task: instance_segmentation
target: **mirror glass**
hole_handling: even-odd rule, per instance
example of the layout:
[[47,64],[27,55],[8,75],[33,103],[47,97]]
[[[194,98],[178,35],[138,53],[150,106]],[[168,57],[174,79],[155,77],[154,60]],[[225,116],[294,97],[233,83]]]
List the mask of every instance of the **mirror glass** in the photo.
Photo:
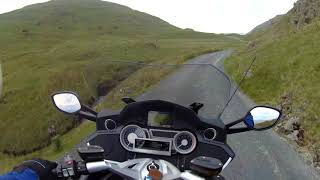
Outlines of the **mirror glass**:
[[53,100],[56,107],[60,110],[67,113],[74,113],[78,112],[81,108],[81,105],[79,100],[76,95],[75,95],[71,93],[61,93],[53,96]]
[[244,122],[249,128],[253,129],[257,129],[257,130],[271,127],[277,122],[280,116],[280,112],[277,110],[271,108],[265,107],[255,107],[248,113],[244,120]]

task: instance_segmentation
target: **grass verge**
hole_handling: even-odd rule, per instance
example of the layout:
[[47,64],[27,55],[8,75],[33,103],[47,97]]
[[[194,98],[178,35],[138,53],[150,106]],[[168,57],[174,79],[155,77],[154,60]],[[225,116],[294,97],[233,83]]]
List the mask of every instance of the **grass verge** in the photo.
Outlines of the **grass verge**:
[[241,89],[259,104],[267,104],[278,107],[283,109],[284,113],[284,122],[295,120],[299,125],[299,134],[297,143],[308,148],[315,153],[314,158],[320,160],[320,110],[319,112],[320,104],[320,55],[319,50],[320,32],[319,34],[320,21],[317,21],[304,27],[301,31],[284,36],[273,41],[263,42],[259,44],[254,48],[247,47],[242,49],[227,60],[225,65],[227,70],[237,82],[245,69],[249,64],[252,58],[256,56],[257,60],[245,81],[242,85]]

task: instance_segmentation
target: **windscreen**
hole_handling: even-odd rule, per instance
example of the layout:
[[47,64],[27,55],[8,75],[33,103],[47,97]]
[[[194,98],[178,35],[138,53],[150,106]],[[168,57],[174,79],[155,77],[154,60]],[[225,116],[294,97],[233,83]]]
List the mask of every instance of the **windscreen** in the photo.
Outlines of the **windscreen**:
[[[88,85],[94,93],[95,105],[99,111],[104,108],[120,109],[125,105],[120,99],[124,97],[131,97],[138,101],[147,100],[164,100],[179,104],[188,107],[195,102],[204,104],[204,107],[199,110],[199,115],[206,118],[218,118],[230,97],[231,83],[227,75],[223,72],[223,68],[216,66],[215,62],[211,62],[208,58],[206,62],[195,62],[191,61],[181,64],[172,64],[156,62],[123,61],[119,60],[95,60],[85,65],[84,77]],[[153,126],[168,127],[172,124],[170,114],[163,112],[149,112],[148,116],[153,124]]]

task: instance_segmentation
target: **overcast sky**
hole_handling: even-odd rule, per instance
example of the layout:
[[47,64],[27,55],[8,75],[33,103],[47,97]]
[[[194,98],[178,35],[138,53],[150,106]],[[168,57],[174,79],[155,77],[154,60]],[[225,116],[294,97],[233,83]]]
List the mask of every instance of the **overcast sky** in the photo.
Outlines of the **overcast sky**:
[[[293,7],[293,4],[298,0],[109,0],[109,1],[128,6],[132,8],[158,17],[172,24],[181,28],[191,28],[197,31],[219,33],[246,33],[253,29],[256,26],[270,19],[279,14],[284,14]],[[21,8],[27,5],[35,3],[45,2],[48,0],[0,0],[0,14],[6,12]]]

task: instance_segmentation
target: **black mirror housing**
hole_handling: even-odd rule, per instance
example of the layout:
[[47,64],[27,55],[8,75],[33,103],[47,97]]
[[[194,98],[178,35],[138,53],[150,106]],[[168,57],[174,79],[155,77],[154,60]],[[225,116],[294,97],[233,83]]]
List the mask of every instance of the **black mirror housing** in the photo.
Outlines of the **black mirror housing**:
[[265,106],[256,106],[249,111],[243,119],[244,124],[250,129],[259,131],[269,129],[273,127],[278,123],[280,118],[282,114],[280,110],[271,107]]
[[[265,106],[256,106],[249,111],[244,118],[239,119],[226,125],[227,134],[231,134],[245,132],[252,130],[259,131],[266,130],[271,128],[275,126],[279,121],[281,117],[282,113],[280,110],[271,107]],[[234,128],[230,128],[237,124],[242,123],[242,122],[246,125],[246,127]]]
[[52,95],[51,98],[53,103],[58,110],[65,113],[70,114],[75,114],[79,113],[82,107],[82,106],[77,94],[73,92],[68,91],[64,91],[62,92],[58,92]]

